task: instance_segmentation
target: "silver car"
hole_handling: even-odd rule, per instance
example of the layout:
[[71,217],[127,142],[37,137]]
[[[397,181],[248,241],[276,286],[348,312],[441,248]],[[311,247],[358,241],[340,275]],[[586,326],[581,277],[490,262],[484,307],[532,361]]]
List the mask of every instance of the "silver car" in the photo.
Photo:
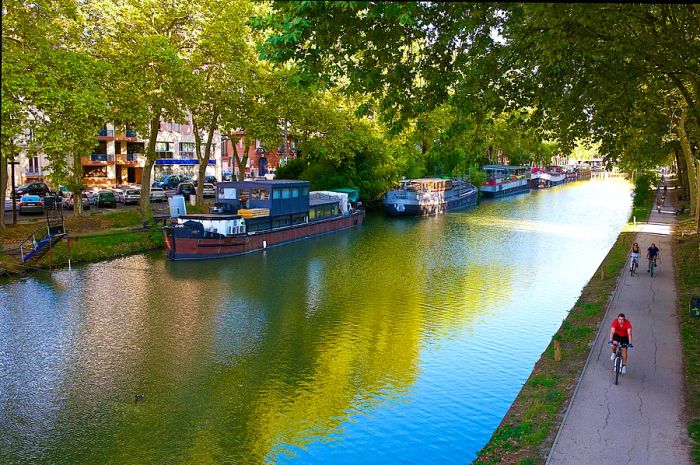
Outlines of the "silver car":
[[162,188],[158,187],[152,187],[150,191],[150,201],[153,202],[162,202],[166,200],[166,196],[165,192]]
[[121,198],[124,205],[131,204],[139,204],[141,197],[141,191],[137,189],[125,189]]
[[214,185],[211,183],[204,183],[203,186],[203,197],[215,197],[216,193]]

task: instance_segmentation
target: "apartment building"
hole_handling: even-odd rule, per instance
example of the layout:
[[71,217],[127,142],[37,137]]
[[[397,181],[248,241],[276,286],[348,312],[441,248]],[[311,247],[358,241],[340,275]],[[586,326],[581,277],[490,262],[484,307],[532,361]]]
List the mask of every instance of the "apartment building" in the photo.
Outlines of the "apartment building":
[[[141,184],[145,162],[145,151],[147,139],[129,127],[121,128],[107,123],[96,136],[96,146],[90,156],[82,157],[83,182],[89,187],[101,187],[108,188],[128,184]],[[154,181],[168,174],[184,174],[194,178],[198,177],[198,163],[192,125],[167,122],[161,122],[156,144],[157,159],[153,168],[151,179]],[[44,181],[49,171],[47,158],[43,155],[29,156],[27,149],[32,136],[29,129],[20,142],[25,149],[20,153],[19,164],[15,168],[15,185],[18,186],[29,182]],[[222,178],[221,151],[222,143],[220,134],[215,133],[211,151],[211,158],[205,174]]]

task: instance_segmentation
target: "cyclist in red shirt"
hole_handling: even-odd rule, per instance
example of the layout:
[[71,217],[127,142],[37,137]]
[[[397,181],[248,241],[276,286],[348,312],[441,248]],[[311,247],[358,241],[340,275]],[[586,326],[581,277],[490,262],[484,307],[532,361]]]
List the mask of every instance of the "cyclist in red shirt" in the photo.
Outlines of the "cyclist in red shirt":
[[[632,325],[625,317],[624,313],[620,313],[615,321],[613,321],[611,325],[610,334],[609,338],[612,343],[612,350],[611,361],[615,358],[616,347],[618,343],[623,343],[632,346]],[[623,365],[622,372],[626,374],[627,351],[627,347],[622,347],[622,357]]]

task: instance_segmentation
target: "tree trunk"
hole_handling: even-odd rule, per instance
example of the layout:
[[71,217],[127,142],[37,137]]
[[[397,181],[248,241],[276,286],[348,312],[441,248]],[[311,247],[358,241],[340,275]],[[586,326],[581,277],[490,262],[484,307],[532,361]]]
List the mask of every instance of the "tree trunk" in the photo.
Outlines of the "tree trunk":
[[162,110],[158,109],[154,113],[149,125],[149,135],[148,144],[146,148],[144,169],[142,177],[141,190],[141,197],[139,211],[140,216],[143,221],[151,217],[150,195],[151,181],[151,174],[157,155],[155,151],[155,147],[159,130],[160,117]]
[[217,127],[219,115],[217,110],[214,108],[213,116],[208,128],[207,139],[205,146],[204,155],[201,154],[201,136],[198,131],[199,127],[195,124],[195,120],[193,116],[193,127],[195,135],[196,146],[196,152],[199,163],[198,172],[198,181],[196,191],[196,203],[200,206],[204,204],[203,193],[203,188],[206,172],[211,154],[211,149],[214,133]]
[[195,140],[195,151],[197,159],[199,163],[198,168],[198,174],[196,190],[196,205],[199,206],[203,205],[203,185],[206,168],[206,165],[202,165],[203,157],[201,153],[201,137],[199,125],[195,116],[193,114],[192,118],[193,132]]
[[245,181],[245,168],[248,160],[248,156],[249,150],[251,144],[247,136],[244,139],[244,152],[241,158],[238,155],[236,150],[234,155],[236,164],[238,168],[239,172],[238,177],[238,181]]
[[696,164],[694,159],[685,127],[685,124],[687,116],[687,107],[684,107],[677,126],[677,130],[680,141],[681,149],[684,157],[687,170],[687,178],[689,188],[687,192],[687,205],[690,209],[691,215],[696,216],[698,196],[697,198],[698,190]]
[[74,214],[79,216],[83,214],[82,205],[82,189],[80,188],[82,185],[82,162],[80,154],[73,154],[72,165],[71,170],[73,178],[73,182],[72,185],[77,187],[72,189],[73,193],[73,200]]
[[8,180],[9,179],[8,172],[8,168],[7,159],[4,154],[0,153],[0,199],[2,202],[2,208],[0,211],[0,229],[5,229],[4,210],[4,204],[6,196]]

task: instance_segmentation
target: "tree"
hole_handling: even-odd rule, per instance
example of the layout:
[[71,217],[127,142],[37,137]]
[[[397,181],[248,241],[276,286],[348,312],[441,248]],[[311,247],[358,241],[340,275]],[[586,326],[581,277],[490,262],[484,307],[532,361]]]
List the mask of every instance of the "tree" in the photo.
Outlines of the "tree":
[[[54,185],[64,184],[77,193],[82,188],[81,157],[89,154],[94,144],[94,140],[107,112],[107,101],[102,85],[104,73],[101,64],[85,53],[81,44],[82,18],[77,12],[77,5],[68,0],[62,1],[44,1],[28,4],[12,1],[3,4],[3,15],[2,146],[3,156],[0,164],[4,169],[7,154],[11,160],[19,154],[18,138],[31,128],[32,136],[28,149],[29,153],[45,153],[49,161],[49,177]],[[81,212],[80,196],[76,196],[76,211]],[[5,185],[3,181],[2,186],[3,199]],[[59,31],[55,24],[62,24]]]
[[99,3],[88,3],[84,5],[87,22],[90,26],[85,33],[94,55],[108,64],[111,118],[117,126],[129,124],[139,132],[148,135],[142,181],[140,211],[143,218],[150,217],[150,199],[151,173],[157,157],[156,142],[161,120],[171,120],[184,122],[187,89],[192,86],[193,76],[182,56],[193,47],[201,27],[200,2],[162,2],[147,0],[129,0],[117,3],[111,0],[105,0]]

